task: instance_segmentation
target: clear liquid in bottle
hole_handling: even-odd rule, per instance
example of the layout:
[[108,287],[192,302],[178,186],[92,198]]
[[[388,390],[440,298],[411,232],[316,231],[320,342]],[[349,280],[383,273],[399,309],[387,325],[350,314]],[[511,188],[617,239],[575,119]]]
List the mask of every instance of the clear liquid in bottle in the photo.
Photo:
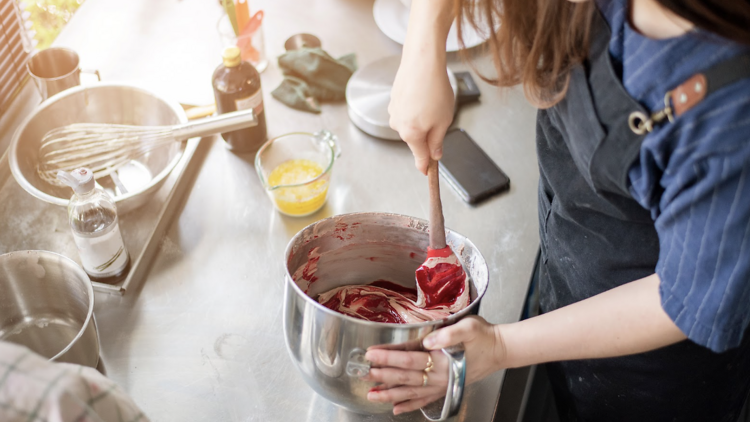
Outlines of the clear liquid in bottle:
[[96,187],[94,178],[90,170],[84,168],[68,173],[59,172],[58,177],[73,188],[75,193],[68,204],[68,216],[73,235],[84,269],[93,281],[108,283],[116,283],[128,272],[130,264],[130,259],[120,232],[115,202],[104,190]]

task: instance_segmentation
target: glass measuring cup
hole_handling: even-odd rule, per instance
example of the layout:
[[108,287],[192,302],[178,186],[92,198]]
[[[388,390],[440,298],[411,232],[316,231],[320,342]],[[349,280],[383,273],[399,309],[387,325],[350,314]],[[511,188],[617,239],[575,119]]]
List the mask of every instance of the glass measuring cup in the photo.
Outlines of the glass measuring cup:
[[333,164],[341,152],[336,136],[325,129],[314,134],[301,132],[285,134],[267,141],[259,150],[255,159],[255,167],[261,181],[276,209],[281,213],[292,216],[307,216],[319,210],[325,203],[327,196]]

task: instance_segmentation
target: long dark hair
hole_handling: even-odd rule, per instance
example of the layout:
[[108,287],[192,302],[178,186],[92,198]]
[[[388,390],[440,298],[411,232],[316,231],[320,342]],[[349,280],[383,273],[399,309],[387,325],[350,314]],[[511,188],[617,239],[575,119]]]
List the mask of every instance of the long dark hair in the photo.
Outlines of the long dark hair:
[[[486,31],[490,28],[488,46],[491,50],[497,75],[491,78],[480,74],[483,79],[497,86],[511,86],[522,83],[526,97],[538,107],[549,107],[560,101],[566,93],[571,68],[587,58],[591,22],[596,5],[591,1],[575,3],[564,0],[455,0],[455,11],[460,23],[464,23],[464,18],[478,31]],[[750,0],[656,0],[662,6],[692,23],[697,27],[734,41],[750,45]],[[458,32],[461,45],[464,24],[459,24]]]

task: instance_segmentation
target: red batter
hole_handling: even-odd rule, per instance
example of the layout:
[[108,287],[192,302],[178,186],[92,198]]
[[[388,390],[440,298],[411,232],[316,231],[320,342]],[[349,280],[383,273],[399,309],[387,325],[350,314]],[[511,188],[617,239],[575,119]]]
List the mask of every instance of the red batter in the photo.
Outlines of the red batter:
[[452,314],[468,306],[470,301],[468,279],[458,258],[447,245],[444,249],[434,249],[428,248],[427,260],[416,271],[418,294],[417,306],[427,309],[448,309]]
[[[470,302],[468,278],[455,254],[448,247],[438,250],[428,249],[428,258],[416,271],[417,289],[408,288],[386,280],[378,280],[367,285],[352,285],[339,287],[319,295],[318,302],[330,309],[360,319],[377,322],[390,323],[415,323],[433,320],[443,319],[465,308]],[[311,272],[307,265],[302,268],[302,279],[307,272]],[[313,266],[318,263],[316,258]]]
[[331,309],[346,315],[365,320],[384,323],[416,323],[446,318],[451,313],[443,309],[422,309],[416,306],[417,291],[385,280],[379,280],[367,285],[356,285],[344,286],[334,289],[322,294],[318,297],[318,302]]

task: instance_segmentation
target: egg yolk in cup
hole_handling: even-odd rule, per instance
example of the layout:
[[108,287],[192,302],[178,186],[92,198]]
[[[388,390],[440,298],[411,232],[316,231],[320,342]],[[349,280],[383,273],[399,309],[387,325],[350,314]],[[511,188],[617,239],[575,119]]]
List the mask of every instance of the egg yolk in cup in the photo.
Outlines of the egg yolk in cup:
[[[305,216],[313,213],[322,207],[326,200],[328,188],[328,181],[325,177],[317,179],[324,171],[323,167],[317,162],[306,159],[293,159],[282,163],[272,170],[268,177],[268,185],[273,189],[272,194],[275,205],[280,212],[292,216]],[[298,186],[287,186],[289,185],[300,185]]]

